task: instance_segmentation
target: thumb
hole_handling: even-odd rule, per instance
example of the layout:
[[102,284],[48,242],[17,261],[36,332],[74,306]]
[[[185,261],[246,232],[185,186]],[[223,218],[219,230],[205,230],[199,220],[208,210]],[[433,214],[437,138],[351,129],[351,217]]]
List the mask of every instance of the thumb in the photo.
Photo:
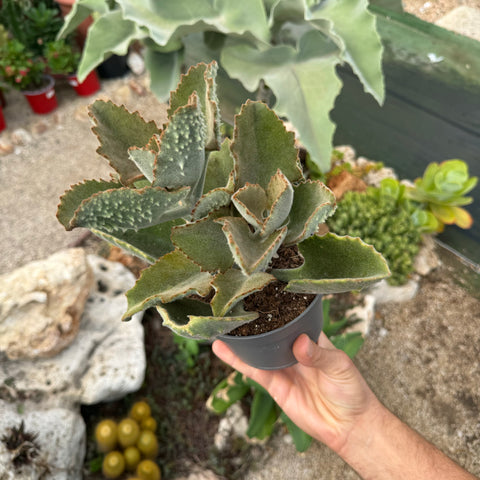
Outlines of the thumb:
[[331,343],[322,331],[318,344],[314,342],[305,334],[300,335],[295,342],[293,348],[293,352],[299,363],[307,367],[317,368],[329,375],[334,375],[343,371],[350,365],[351,361],[347,355],[342,351],[338,349]]

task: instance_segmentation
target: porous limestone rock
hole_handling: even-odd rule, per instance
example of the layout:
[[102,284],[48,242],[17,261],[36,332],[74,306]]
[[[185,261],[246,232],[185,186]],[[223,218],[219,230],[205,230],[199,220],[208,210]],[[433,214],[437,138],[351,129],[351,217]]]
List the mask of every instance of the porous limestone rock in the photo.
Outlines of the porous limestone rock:
[[80,403],[89,404],[117,399],[139,389],[144,379],[146,364],[143,337],[142,314],[135,315],[130,322],[122,322],[121,317],[127,306],[125,291],[134,285],[135,279],[132,273],[120,263],[108,261],[98,256],[88,255],[88,261],[94,273],[94,286],[86,303],[78,333],[70,345],[54,357],[45,358],[13,360],[0,362],[0,397],[9,399],[22,398],[45,403],[52,407],[59,406],[72,408]]
[[9,359],[21,359],[54,356],[70,344],[77,334],[83,309],[90,290],[93,284],[93,275],[87,261],[85,252],[81,249],[71,249],[58,252],[44,260],[32,262],[0,277],[0,353],[4,352]]
[[383,280],[369,288],[367,292],[375,298],[375,304],[383,304],[391,302],[395,303],[398,302],[405,302],[415,298],[419,288],[419,283],[417,279],[411,277],[405,285],[397,286],[389,285],[386,280]]
[[86,428],[83,419],[79,413],[62,408],[44,409],[36,409],[19,413],[15,405],[8,404],[0,399],[0,427],[1,437],[8,436],[9,429],[18,428],[23,421],[24,432],[38,434],[34,442],[37,447],[32,459],[27,465],[15,466],[12,461],[14,456],[13,452],[7,448],[5,443],[0,439],[0,480],[78,480],[82,479],[82,469],[86,446]]

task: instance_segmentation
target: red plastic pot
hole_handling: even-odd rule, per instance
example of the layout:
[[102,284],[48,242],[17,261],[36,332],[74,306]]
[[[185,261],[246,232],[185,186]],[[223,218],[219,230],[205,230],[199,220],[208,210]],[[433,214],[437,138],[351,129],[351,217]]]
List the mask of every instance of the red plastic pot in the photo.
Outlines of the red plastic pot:
[[0,132],[3,131],[6,127],[6,123],[4,118],[3,113],[1,106],[0,107]]
[[78,95],[83,96],[87,96],[91,95],[96,92],[100,89],[100,83],[97,75],[94,69],[92,72],[90,72],[82,83],[79,83],[76,74],[72,74],[68,76],[68,80],[69,84],[73,87]]
[[53,77],[46,75],[44,76],[45,82],[45,86],[33,91],[22,91],[22,92],[28,101],[33,112],[39,114],[45,114],[50,112],[57,108],[58,106],[54,88],[55,83]]

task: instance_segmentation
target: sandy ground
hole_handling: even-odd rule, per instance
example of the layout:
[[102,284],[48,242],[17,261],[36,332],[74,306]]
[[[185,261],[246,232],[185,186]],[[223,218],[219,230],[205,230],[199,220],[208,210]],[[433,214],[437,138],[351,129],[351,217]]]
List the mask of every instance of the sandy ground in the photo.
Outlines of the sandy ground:
[[435,22],[452,10],[457,7],[464,6],[472,8],[480,9],[480,0],[403,0],[402,3],[405,11],[414,15],[426,21],[434,23]]

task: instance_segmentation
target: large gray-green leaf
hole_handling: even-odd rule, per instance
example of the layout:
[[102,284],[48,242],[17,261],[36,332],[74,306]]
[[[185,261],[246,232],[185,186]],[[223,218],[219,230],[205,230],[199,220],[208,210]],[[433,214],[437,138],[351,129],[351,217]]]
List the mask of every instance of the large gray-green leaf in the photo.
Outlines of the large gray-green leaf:
[[212,151],[209,155],[207,165],[207,171],[205,181],[203,194],[218,188],[225,188],[233,194],[234,188],[234,159],[230,149],[231,143],[230,139],[226,138],[218,151]]
[[303,179],[293,132],[287,132],[283,123],[271,109],[261,102],[248,101],[242,107],[240,114],[235,119],[234,141],[231,148],[236,161],[235,167],[237,175],[236,182],[237,188],[243,187],[247,182],[259,185],[266,190],[271,178],[279,168],[292,183]]
[[244,0],[240,2],[235,2],[231,0],[194,0],[158,1],[154,2],[147,0],[117,0],[124,13],[125,18],[133,21],[147,29],[151,38],[159,45],[165,45],[179,28],[184,35],[198,31],[210,31],[213,27],[220,32],[242,34],[249,32],[261,40],[268,41],[269,33],[266,15],[262,0]]
[[81,83],[88,74],[107,58],[110,54],[125,55],[131,42],[145,37],[146,33],[140,29],[136,23],[124,18],[122,12],[118,9],[104,13],[95,20],[89,27],[82,55],[77,74],[78,79]]
[[299,244],[299,250],[305,260],[303,265],[299,268],[287,270],[275,270],[271,273],[278,279],[288,283],[284,290],[299,293],[310,293],[319,294],[336,293],[361,289],[389,276],[390,272],[385,259],[372,246],[365,243],[358,238],[348,237],[342,237],[329,233],[322,237],[314,236]]
[[218,336],[229,332],[242,325],[258,318],[258,313],[254,312],[245,312],[241,306],[237,304],[227,316],[223,317],[218,317],[212,316],[210,305],[187,298],[159,306],[157,308],[163,319],[163,326],[166,326],[179,335],[189,338],[211,340]]
[[284,243],[290,245],[299,243],[315,233],[318,228],[319,224],[323,223],[326,219],[334,213],[336,206],[335,196],[321,181],[312,181],[309,180],[294,187],[294,199],[290,214],[288,226],[288,233]]
[[218,67],[216,61],[209,64],[201,63],[190,68],[186,75],[182,75],[180,83],[176,90],[170,94],[170,105],[167,112],[170,119],[177,109],[187,104],[191,95],[196,92],[203,112],[206,124],[206,141],[205,148],[208,150],[217,150],[220,145],[220,116],[215,80]]
[[122,187],[120,183],[92,180],[87,180],[87,181],[71,186],[60,199],[60,204],[58,205],[57,216],[58,220],[62,223],[66,230],[72,230],[76,226],[73,221],[76,212],[82,203],[84,201],[97,193]]
[[80,24],[90,16],[93,12],[104,13],[108,12],[109,8],[106,0],[75,0],[69,13],[65,16],[63,25],[57,35],[57,39],[64,38],[75,31]]
[[154,265],[143,271],[135,286],[127,292],[128,308],[122,319],[127,319],[136,313],[151,307],[176,300],[191,294],[197,294],[201,296],[207,295],[210,291],[213,278],[208,272],[202,272],[200,266],[194,263],[178,250],[174,250],[160,258]]
[[[336,74],[335,68],[340,62],[338,49],[326,40],[320,32],[314,30],[306,32],[298,43],[298,49],[284,45],[270,47],[260,50],[246,43],[233,42],[222,50],[221,64],[231,77],[239,79],[246,88],[253,91],[257,88],[262,78],[272,90],[277,100],[275,110],[278,114],[287,116],[299,132],[300,140],[308,151],[312,159],[319,167],[321,171],[329,171],[334,125],[330,119],[329,113],[341,88],[341,83]],[[292,180],[282,166],[278,166],[292,182]]]
[[128,150],[129,158],[151,184],[154,180],[154,168],[157,152],[150,149],[148,147],[144,148],[133,147]]
[[196,202],[202,194],[206,168],[205,146],[206,138],[206,130],[205,119],[196,92],[189,99],[189,103],[177,109],[161,135],[161,149],[156,158],[154,173],[155,179],[152,185],[173,189],[189,185],[192,189],[192,203]]
[[214,214],[206,218],[173,229],[171,235],[172,242],[190,258],[198,264],[204,269],[210,271],[225,271],[233,265],[233,259],[221,225],[215,222],[216,215]]
[[159,187],[147,187],[136,189],[126,187],[103,191],[93,195],[82,202],[71,221],[71,227],[77,227],[94,228],[107,233],[112,233],[119,230],[140,229],[148,227],[171,220],[188,216],[191,208],[189,202],[190,188],[186,187],[175,191],[168,191]]
[[152,264],[159,258],[175,249],[170,238],[171,229],[175,226],[180,225],[185,222],[182,220],[174,220],[136,231],[134,230],[120,231],[109,234],[92,228],[91,232],[110,243]]
[[259,272],[252,275],[246,275],[239,270],[232,268],[223,273],[216,276],[213,282],[213,286],[216,292],[211,302],[212,311],[215,316],[225,316],[240,300],[257,291],[261,291],[264,287],[277,279],[268,273]]
[[212,190],[202,196],[195,205],[192,211],[192,220],[195,221],[205,217],[212,212],[219,209],[223,207],[228,207],[231,202],[231,193],[228,188],[218,188],[213,190]]
[[267,195],[264,189],[260,185],[247,183],[245,186],[237,190],[232,197],[232,200],[237,210],[248,223],[253,226],[256,231],[258,231],[262,228],[264,221],[264,215],[267,210]]
[[137,112],[133,113],[128,112],[123,106],[117,106],[110,101],[96,100],[90,107],[90,114],[93,118],[95,125],[92,129],[100,141],[100,146],[96,152],[108,159],[110,164],[120,175],[122,183],[128,184],[143,175],[129,157],[129,149],[134,146],[143,147],[148,144],[152,136],[161,132],[152,120],[147,123]]
[[258,235],[252,233],[248,224],[243,218],[231,217],[227,217],[216,220],[223,225],[223,231],[226,237],[233,257],[238,265],[246,275],[250,275],[256,272],[266,270],[273,256],[281,245],[287,233],[287,226],[281,229],[276,231],[266,238],[262,238]]
[[306,19],[317,25],[324,32],[323,23],[316,24],[315,19],[326,20],[330,23],[328,33],[341,48],[343,59],[350,64],[352,68],[362,82],[366,91],[372,94],[378,103],[382,105],[384,98],[384,82],[382,68],[382,57],[383,49],[380,38],[376,29],[376,17],[368,11],[369,0],[330,0],[319,4],[315,7],[306,10]]
[[267,188],[267,202],[268,214],[265,219],[260,235],[263,237],[271,234],[282,225],[289,215],[292,206],[294,195],[294,191],[292,186],[288,179],[283,174],[279,169],[271,179]]

